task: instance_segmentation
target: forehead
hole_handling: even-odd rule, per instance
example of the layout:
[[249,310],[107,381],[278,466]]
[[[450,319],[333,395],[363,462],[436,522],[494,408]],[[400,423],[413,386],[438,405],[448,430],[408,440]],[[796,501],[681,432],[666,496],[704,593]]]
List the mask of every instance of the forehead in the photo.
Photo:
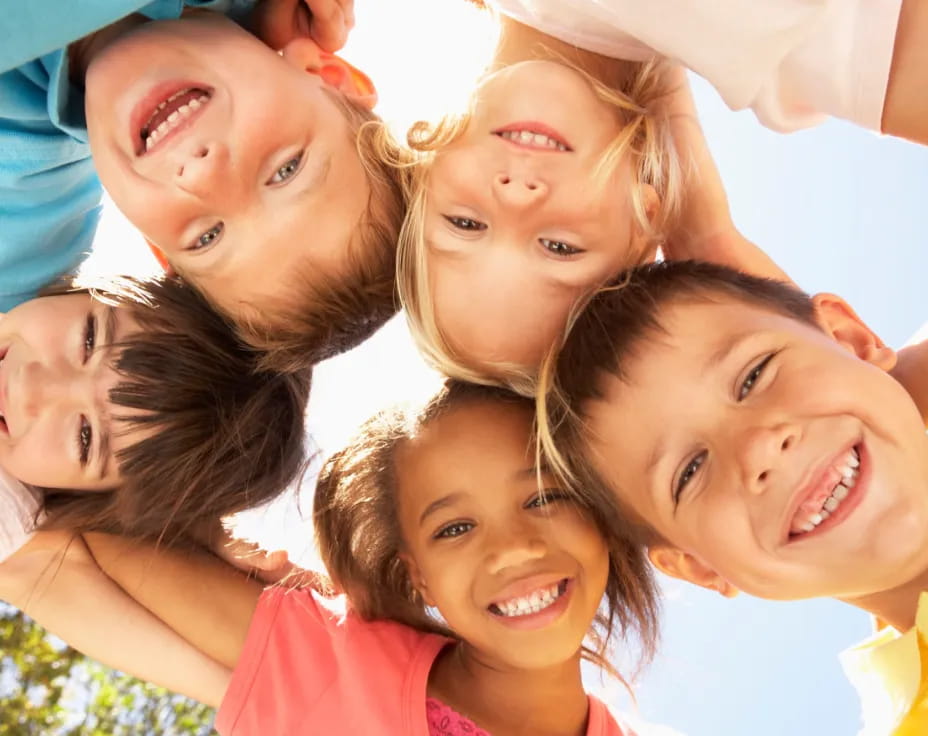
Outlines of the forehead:
[[414,496],[435,495],[452,490],[471,491],[483,487],[489,479],[501,480],[500,476],[508,477],[532,464],[533,450],[531,441],[532,413],[530,407],[515,402],[483,400],[476,399],[448,410],[430,422],[414,437],[403,443],[397,452],[395,466],[400,495],[408,500]]

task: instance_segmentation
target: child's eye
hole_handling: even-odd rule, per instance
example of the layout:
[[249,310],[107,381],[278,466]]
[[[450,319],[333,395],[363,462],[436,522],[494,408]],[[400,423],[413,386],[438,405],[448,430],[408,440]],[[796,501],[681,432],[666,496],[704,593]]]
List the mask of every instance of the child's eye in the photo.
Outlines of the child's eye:
[[79,455],[81,467],[86,467],[89,460],[90,452],[92,444],[92,429],[86,417],[81,414],[77,438]]
[[560,489],[555,488],[551,488],[535,495],[526,503],[525,508],[541,508],[552,504],[561,501],[571,500],[569,495]]
[[563,257],[569,256],[584,252],[583,250],[562,241],[553,240],[545,238],[540,238],[539,242],[545,250],[556,256]]
[[695,476],[701,466],[705,461],[707,454],[704,450],[693,458],[686,464],[675,485],[673,495],[674,506],[678,503],[681,495],[685,488]]
[[474,524],[470,522],[454,522],[443,527],[436,532],[433,537],[435,539],[442,539],[459,537],[471,530],[474,526]]
[[85,322],[82,348],[83,346],[83,362],[86,362],[92,354],[96,344],[96,318],[93,312],[89,312]]
[[282,183],[293,177],[299,170],[305,153],[301,150],[297,155],[293,157],[280,166],[268,181],[268,185],[274,185]]
[[472,218],[447,215],[443,215],[444,218],[457,229],[465,231],[482,231],[487,229],[487,225],[480,221]]
[[762,359],[747,375],[741,385],[738,394],[738,401],[744,400],[750,394],[769,362],[774,356],[773,352]]
[[218,241],[222,234],[224,229],[224,223],[220,222],[198,236],[191,245],[186,248],[190,251],[196,251],[201,250],[213,245]]

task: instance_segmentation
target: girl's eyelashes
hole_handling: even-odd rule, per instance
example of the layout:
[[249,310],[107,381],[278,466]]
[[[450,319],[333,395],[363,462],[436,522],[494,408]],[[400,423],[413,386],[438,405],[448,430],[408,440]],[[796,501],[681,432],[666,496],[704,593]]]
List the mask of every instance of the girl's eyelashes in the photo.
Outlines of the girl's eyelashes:
[[442,215],[444,219],[450,223],[454,227],[459,230],[470,232],[477,232],[487,230],[487,224],[473,218],[450,215]]
[[539,238],[539,242],[543,248],[553,255],[560,257],[565,257],[585,252],[583,250],[565,242],[544,238]]
[[695,476],[699,469],[704,463],[708,453],[704,450],[687,462],[677,479],[674,485],[673,492],[673,497],[674,507],[678,504],[682,493]]
[[221,237],[224,230],[224,223],[220,221],[215,225],[202,233],[185,249],[189,251],[199,251],[214,245]]
[[541,508],[560,501],[570,500],[569,495],[559,488],[547,488],[532,497],[525,505],[526,509],[537,508]]
[[96,345],[96,332],[97,324],[95,315],[92,311],[87,314],[85,322],[83,338],[82,342],[83,360],[85,363],[90,357]]
[[81,467],[86,467],[89,461],[90,454],[92,443],[92,428],[85,415],[81,415],[79,419],[79,424],[77,436],[78,449]]
[[470,531],[475,525],[471,522],[461,521],[457,521],[448,524],[442,527],[433,535],[433,539],[446,539],[458,537]]
[[759,380],[765,369],[776,353],[771,353],[766,356],[752,368],[742,382],[738,390],[738,401],[744,400],[751,392]]
[[295,155],[278,168],[267,182],[267,184],[272,186],[281,184],[290,179],[298,173],[302,164],[305,152],[301,150]]

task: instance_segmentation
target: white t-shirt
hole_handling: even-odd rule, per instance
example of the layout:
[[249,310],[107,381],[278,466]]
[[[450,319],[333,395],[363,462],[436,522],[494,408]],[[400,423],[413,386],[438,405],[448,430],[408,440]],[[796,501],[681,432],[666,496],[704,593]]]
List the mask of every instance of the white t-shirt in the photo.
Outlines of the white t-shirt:
[[879,132],[902,0],[488,0],[499,12],[568,43],[610,57],[642,61],[659,54],[679,62],[711,82],[731,109],[751,108],[766,127],[785,132],[816,125],[826,116],[835,116]]
[[26,543],[33,533],[37,515],[42,505],[42,496],[41,492],[16,480],[0,468],[0,564]]

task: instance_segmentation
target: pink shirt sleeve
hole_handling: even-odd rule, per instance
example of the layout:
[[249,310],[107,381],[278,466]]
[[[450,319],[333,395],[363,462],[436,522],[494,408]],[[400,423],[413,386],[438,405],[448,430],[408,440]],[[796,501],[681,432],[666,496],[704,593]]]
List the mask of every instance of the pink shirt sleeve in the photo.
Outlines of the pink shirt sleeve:
[[407,725],[425,729],[425,702],[428,673],[435,656],[447,641],[441,637],[425,634],[393,622],[368,622],[345,610],[344,598],[326,599],[309,590],[268,589],[261,595],[242,652],[214,725],[222,736],[269,736],[275,734],[332,733],[384,733],[382,723],[394,723],[401,733],[415,733]]
[[813,126],[830,115],[879,131],[902,0],[579,0],[489,0],[499,11],[561,40],[609,56],[640,61],[658,54],[678,61],[712,83],[731,109],[751,108],[764,125],[781,132]]
[[24,545],[33,534],[36,521],[40,521],[39,512],[42,505],[42,493],[22,483],[0,470],[0,564]]

